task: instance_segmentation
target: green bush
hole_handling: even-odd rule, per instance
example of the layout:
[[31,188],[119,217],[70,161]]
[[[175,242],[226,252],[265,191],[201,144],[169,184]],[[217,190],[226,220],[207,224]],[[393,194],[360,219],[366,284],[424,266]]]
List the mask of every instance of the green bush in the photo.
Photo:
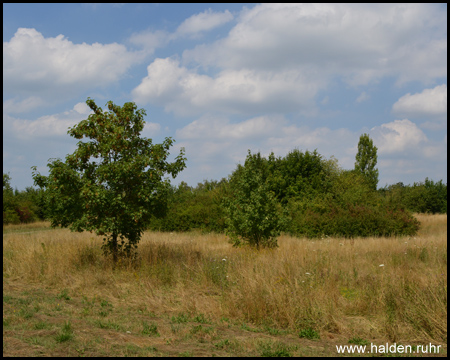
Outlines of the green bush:
[[330,191],[322,194],[317,194],[313,197],[307,196],[300,198],[291,199],[288,205],[289,211],[292,221],[287,231],[296,236],[319,237],[327,235],[332,236],[355,237],[382,236],[415,235],[419,227],[419,223],[409,212],[399,205],[385,199],[372,189],[363,176],[353,171],[343,171],[335,177]]
[[222,180],[222,182],[210,182],[206,181],[198,184],[197,188],[188,187],[185,183],[181,183],[178,188],[172,188],[172,192],[169,197],[167,212],[163,218],[153,218],[147,227],[152,230],[165,231],[187,231],[197,229],[206,232],[224,232],[225,226],[225,222],[223,210],[220,204],[222,200],[221,193],[226,183]]
[[33,222],[37,220],[37,216],[34,213],[30,208],[30,207],[25,204],[24,205],[18,206],[15,210],[19,217],[21,223],[28,223]]
[[410,211],[420,213],[447,213],[447,184],[443,184],[442,180],[435,182],[426,178],[424,182],[414,183],[412,186],[399,183],[380,189],[380,193],[391,205],[404,207]]
[[272,248],[277,246],[277,238],[284,226],[284,216],[273,192],[270,191],[268,182],[264,180],[264,172],[267,162],[259,153],[252,155],[249,150],[244,166],[239,166],[237,170],[233,173],[230,183],[231,190],[232,195],[224,200],[224,207],[226,215],[227,233],[235,247],[244,243],[257,248],[264,247]]
[[419,222],[408,212],[400,208],[396,209],[391,209],[383,205],[375,207],[361,204],[357,205],[349,203],[340,204],[338,203],[327,203],[327,208],[317,205],[318,200],[314,203],[291,202],[290,206],[292,221],[288,231],[295,236],[317,237],[328,236],[358,237],[381,236],[415,235],[419,227]]
[[15,210],[11,209],[7,209],[6,211],[3,211],[3,223],[4,225],[11,224],[18,224],[20,223],[20,219],[19,216]]
[[7,174],[3,174],[3,225],[10,224],[27,223],[35,221],[39,219],[44,219],[44,209],[42,204],[43,192],[35,189],[31,187],[27,187],[25,191],[13,190],[10,184],[11,177]]

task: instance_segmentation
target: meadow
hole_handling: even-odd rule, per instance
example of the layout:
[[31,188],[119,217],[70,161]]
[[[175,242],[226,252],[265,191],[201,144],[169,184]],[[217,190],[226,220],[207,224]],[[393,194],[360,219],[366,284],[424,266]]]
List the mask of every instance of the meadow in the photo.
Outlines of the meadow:
[[66,229],[50,229],[48,223],[3,226],[3,356],[337,356],[336,345],[357,344],[362,345],[394,343],[417,346],[423,344],[442,345],[438,356],[447,356],[447,215],[416,215],[422,227],[416,236],[406,237],[333,238],[311,239],[279,236],[277,249],[233,248],[224,234],[145,232],[139,244],[137,262],[121,261],[115,268],[110,259],[104,257],[101,250],[102,239],[90,233],[73,233]]

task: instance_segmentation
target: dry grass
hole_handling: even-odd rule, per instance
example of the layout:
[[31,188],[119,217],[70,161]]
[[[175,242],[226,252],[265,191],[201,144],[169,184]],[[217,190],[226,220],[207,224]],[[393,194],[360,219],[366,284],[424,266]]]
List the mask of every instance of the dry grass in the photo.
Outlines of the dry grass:
[[50,227],[50,222],[46,221],[40,221],[38,222],[24,224],[12,225],[14,224],[7,225],[3,225],[3,234],[9,233],[12,232],[23,232],[35,230],[49,229]]
[[[114,271],[110,260],[104,258],[100,249],[102,240],[88,233],[75,233],[62,229],[49,232],[9,233],[3,237],[3,270],[4,294],[19,290],[40,288],[58,295],[64,290],[75,299],[103,299],[115,309],[127,309],[117,321],[125,327],[130,316],[126,313],[144,311],[169,317],[181,314],[192,318],[201,314],[215,325],[226,320],[229,325],[247,323],[257,328],[284,330],[293,335],[307,328],[318,332],[323,340],[360,338],[375,342],[429,343],[446,344],[447,336],[447,215],[416,215],[422,224],[421,232],[415,237],[351,239],[329,238],[318,240],[301,239],[285,236],[279,237],[279,249],[257,251],[246,248],[232,248],[224,235],[145,233],[139,245],[139,260],[136,264],[122,263]],[[160,333],[167,336],[175,334],[173,322],[158,325]],[[202,333],[203,338],[218,336],[211,329],[211,333]],[[136,324],[128,324],[133,333]]]

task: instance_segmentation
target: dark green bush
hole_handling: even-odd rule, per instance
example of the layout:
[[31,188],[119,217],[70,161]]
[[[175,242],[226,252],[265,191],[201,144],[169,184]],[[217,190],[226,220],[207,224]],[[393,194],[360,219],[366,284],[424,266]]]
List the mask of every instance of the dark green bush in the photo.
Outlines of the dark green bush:
[[286,220],[274,193],[271,191],[267,180],[264,180],[264,172],[267,167],[267,160],[261,157],[260,153],[252,154],[249,150],[244,166],[239,165],[237,170],[233,173],[230,182],[230,186],[232,193],[224,200],[223,205],[226,215],[226,223],[227,227],[226,232],[234,246],[245,244],[258,248],[265,247],[273,248],[277,246],[277,238],[285,226],[284,224]]
[[424,182],[415,183],[411,186],[400,183],[388,186],[379,190],[379,193],[390,203],[395,206],[401,206],[413,212],[422,213],[447,213],[447,184],[444,184],[442,180],[435,182],[426,178]]
[[177,188],[173,188],[169,198],[166,216],[162,218],[153,218],[148,225],[149,230],[168,231],[187,231],[197,229],[206,232],[223,232],[225,227],[225,221],[222,208],[220,204],[222,198],[221,193],[226,182],[223,180],[220,182],[209,182],[199,183],[195,189],[182,182]]
[[387,200],[374,191],[363,176],[353,171],[341,171],[334,179],[333,184],[329,192],[317,194],[313,197],[305,196],[301,198],[291,199],[288,205],[292,221],[287,231],[296,236],[318,237],[325,236],[361,237],[378,236],[412,235],[417,232],[419,225],[418,221],[400,205]]
[[16,211],[12,209],[8,209],[5,211],[3,211],[3,223],[4,225],[9,224],[18,224],[20,223],[20,219]]
[[27,223],[35,221],[39,219],[43,219],[43,209],[40,202],[39,202],[42,197],[42,194],[39,190],[29,187],[24,191],[13,190],[10,184],[11,177],[7,174],[3,174],[3,224],[8,224]]
[[349,203],[345,204],[333,203],[328,203],[327,208],[309,202],[307,204],[295,201],[290,203],[290,212],[292,219],[288,232],[296,236],[316,237],[331,236],[356,237],[381,236],[414,235],[418,231],[419,223],[411,214],[402,209],[391,209],[383,205],[376,207],[365,205],[356,205]]

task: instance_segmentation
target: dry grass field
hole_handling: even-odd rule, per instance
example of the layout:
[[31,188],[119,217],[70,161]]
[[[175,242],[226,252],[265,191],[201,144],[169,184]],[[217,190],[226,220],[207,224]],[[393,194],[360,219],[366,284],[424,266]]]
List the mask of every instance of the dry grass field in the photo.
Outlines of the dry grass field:
[[3,227],[3,356],[338,356],[336,345],[367,345],[365,356],[370,356],[370,344],[394,344],[411,345],[416,351],[419,345],[441,345],[439,353],[394,354],[400,356],[447,356],[447,215],[416,215],[422,224],[419,235],[412,237],[348,239],[328,238],[312,240],[280,236],[277,249],[258,251],[246,248],[233,248],[224,235],[191,233],[145,233],[139,245],[139,257],[136,263],[120,263],[114,270],[110,260],[104,258],[100,248],[102,240],[90,233],[72,233],[66,229],[50,230],[48,223]]

